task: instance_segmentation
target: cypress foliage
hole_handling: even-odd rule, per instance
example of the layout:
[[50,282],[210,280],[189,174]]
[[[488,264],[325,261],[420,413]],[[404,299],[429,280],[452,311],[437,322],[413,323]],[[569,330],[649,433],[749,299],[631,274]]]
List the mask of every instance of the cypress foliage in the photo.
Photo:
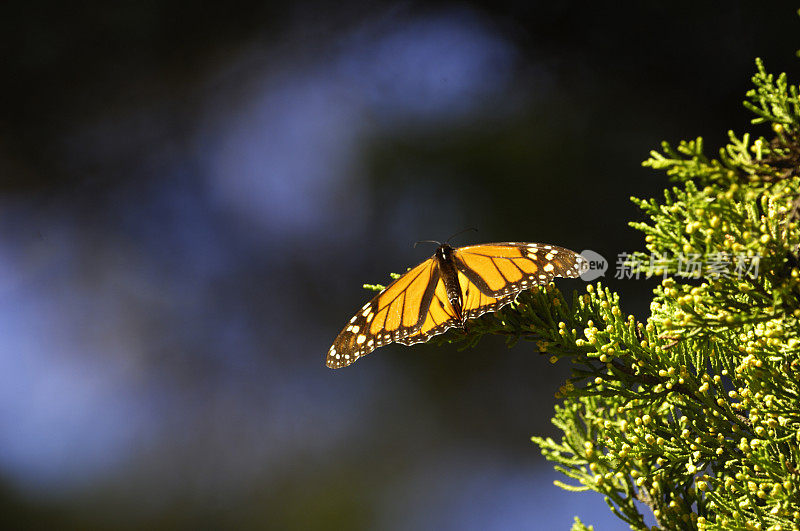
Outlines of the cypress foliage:
[[[752,123],[770,125],[769,137],[729,134],[730,142],[714,156],[707,155],[701,138],[654,150],[644,165],[665,172],[676,183],[660,201],[633,199],[650,220],[630,224],[644,233],[647,252],[627,257],[630,275],[656,274],[663,278],[652,299],[651,316],[644,323],[623,312],[618,295],[595,283],[569,301],[552,285],[522,293],[514,305],[477,321],[466,336],[450,336],[441,340],[461,340],[471,347],[483,334],[505,334],[511,341],[531,338],[553,363],[567,361],[573,365],[572,376],[560,390],[553,423],[564,433],[561,440],[532,437],[543,453],[567,477],[557,485],[568,490],[601,492],[612,511],[633,529],[647,529],[643,512],[649,510],[659,529],[744,530],[799,530],[800,514],[800,188],[800,106],[798,87],[770,74],[759,59],[745,106],[756,115]],[[574,530],[590,529],[576,519]]]
[[[514,304],[471,322],[468,333],[440,336],[432,342],[462,342],[465,348],[473,346],[486,334],[506,335],[510,345],[520,339],[533,340],[552,363],[567,361],[573,365],[572,375],[560,389],[552,423],[564,433],[560,441],[533,436],[532,440],[568,481],[555,483],[568,491],[599,491],[615,515],[636,530],[648,529],[643,512],[648,509],[660,530],[800,530],[800,88],[789,84],[785,73],[775,77],[756,59],[757,70],[743,106],[755,114],[752,124],[769,126],[770,137],[729,134],[729,142],[713,157],[706,154],[702,138],[661,146],[642,165],[665,172],[676,185],[665,191],[663,201],[632,198],[650,220],[629,224],[644,233],[646,251],[626,256],[627,275],[663,277],[651,303],[651,316],[644,323],[622,312],[619,295],[597,283],[588,285],[584,294],[573,294],[571,302],[552,284],[521,293]],[[572,531],[592,530],[576,517]],[[381,285],[364,285],[366,289],[381,290]]]

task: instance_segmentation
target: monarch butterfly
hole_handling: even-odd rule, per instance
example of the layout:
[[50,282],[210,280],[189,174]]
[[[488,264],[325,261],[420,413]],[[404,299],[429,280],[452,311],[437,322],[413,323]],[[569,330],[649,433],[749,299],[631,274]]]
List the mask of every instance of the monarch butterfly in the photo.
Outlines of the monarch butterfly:
[[498,309],[512,302],[519,292],[550,281],[555,277],[577,277],[588,269],[588,262],[580,255],[567,249],[547,244],[507,242],[485,244],[454,248],[446,243],[432,242],[440,244],[434,255],[399,277],[357,312],[336,338],[327,355],[326,365],[331,368],[340,368],[348,365],[377,348],[392,342],[410,345],[423,342],[454,327],[464,328],[467,320]]

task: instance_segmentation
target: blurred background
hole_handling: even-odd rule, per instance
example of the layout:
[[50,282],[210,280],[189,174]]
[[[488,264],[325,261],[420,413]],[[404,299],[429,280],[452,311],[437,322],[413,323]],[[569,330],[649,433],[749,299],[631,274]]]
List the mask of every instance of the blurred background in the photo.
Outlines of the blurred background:
[[[558,476],[529,440],[531,434],[559,435],[549,423],[557,391],[570,367],[553,366],[529,343],[506,349],[502,340],[485,339],[474,349],[389,346],[335,373],[323,365],[328,347],[355,310],[371,296],[360,284],[380,282],[431,255],[432,248],[411,248],[418,239],[443,239],[468,226],[481,230],[458,237],[455,245],[517,239],[594,250],[609,258],[612,277],[617,253],[643,249],[643,240],[626,222],[640,217],[628,196],[652,197],[667,185],[665,176],[639,165],[660,142],[704,136],[711,154],[726,141],[726,130],[748,131],[750,115],[740,106],[759,55],[771,70],[798,80],[796,6],[785,2],[642,2],[625,9],[577,2],[321,3],[162,0],[95,4],[7,2],[0,10],[3,80],[0,86],[0,525],[5,528],[112,529],[568,529],[575,514],[600,530],[626,528],[612,516],[599,495],[566,493],[551,484]],[[611,280],[627,311],[646,318],[652,282]],[[581,281],[560,281],[562,290],[584,289]]]

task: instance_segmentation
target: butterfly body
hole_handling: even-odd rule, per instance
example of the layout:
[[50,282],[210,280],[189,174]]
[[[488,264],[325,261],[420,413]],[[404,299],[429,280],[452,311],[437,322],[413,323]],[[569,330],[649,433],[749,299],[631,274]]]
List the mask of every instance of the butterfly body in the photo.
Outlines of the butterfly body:
[[407,345],[423,342],[451,328],[465,328],[467,321],[490,311],[494,311],[514,301],[518,293],[537,285],[545,284],[555,277],[577,277],[589,267],[586,260],[574,251],[547,244],[504,242],[454,248],[447,244],[440,244],[434,255],[401,276],[360,309],[340,333],[329,350],[326,363],[331,368],[344,367],[375,349],[393,341]]
[[460,285],[458,279],[456,265],[454,261],[453,254],[454,249],[446,243],[440,245],[434,256],[437,262],[439,275],[444,285],[448,300],[453,309],[454,314],[463,329],[465,321],[462,310],[462,294]]

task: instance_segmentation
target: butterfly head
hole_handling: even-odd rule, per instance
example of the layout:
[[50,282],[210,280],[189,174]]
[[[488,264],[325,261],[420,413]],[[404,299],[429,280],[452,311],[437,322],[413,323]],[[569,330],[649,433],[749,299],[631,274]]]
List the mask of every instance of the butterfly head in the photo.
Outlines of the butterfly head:
[[435,240],[423,240],[417,241],[414,245],[414,247],[421,243],[430,243],[434,244],[438,246],[435,253],[436,258],[440,260],[447,260],[451,256],[453,249],[447,242],[443,243]]
[[453,247],[446,243],[441,243],[437,249],[435,254],[437,258],[441,261],[450,261],[453,251]]

